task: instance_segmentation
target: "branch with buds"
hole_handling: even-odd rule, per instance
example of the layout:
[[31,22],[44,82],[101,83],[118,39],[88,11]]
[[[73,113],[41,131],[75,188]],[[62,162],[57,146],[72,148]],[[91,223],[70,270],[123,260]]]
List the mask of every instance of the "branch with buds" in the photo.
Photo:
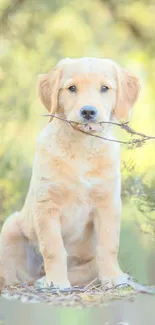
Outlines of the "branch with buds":
[[136,136],[137,137],[128,141],[124,141],[112,139],[100,136],[96,134],[91,134],[93,133],[88,132],[83,129],[78,128],[79,126],[83,126],[87,127],[88,123],[81,123],[70,120],[68,120],[59,116],[52,114],[46,114],[42,116],[56,118],[65,122],[69,124],[73,129],[91,136],[102,139],[107,141],[121,143],[119,144],[124,144],[129,146],[129,148],[133,148],[142,146],[146,141],[151,140],[155,140],[155,136],[150,136],[136,131],[131,128],[128,124],[130,122],[124,123],[120,123],[109,121],[110,122],[104,121],[101,122],[95,123],[99,125],[106,124],[117,126],[124,130],[133,137],[134,136]]

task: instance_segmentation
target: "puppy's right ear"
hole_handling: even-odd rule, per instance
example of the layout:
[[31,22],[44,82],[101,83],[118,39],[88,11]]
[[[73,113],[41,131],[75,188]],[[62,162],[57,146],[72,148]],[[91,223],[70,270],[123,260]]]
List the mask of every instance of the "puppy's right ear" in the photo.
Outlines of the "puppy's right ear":
[[39,76],[38,85],[38,91],[39,97],[44,105],[50,113],[54,114],[57,110],[58,106],[58,95],[60,87],[61,71],[62,70],[58,67],[56,67],[48,73]]
[[128,122],[129,122],[132,108],[138,98],[140,90],[140,82],[138,77],[132,74],[127,70],[118,66],[116,66],[117,78],[117,101],[116,106],[114,110],[114,114],[117,119],[121,121]]

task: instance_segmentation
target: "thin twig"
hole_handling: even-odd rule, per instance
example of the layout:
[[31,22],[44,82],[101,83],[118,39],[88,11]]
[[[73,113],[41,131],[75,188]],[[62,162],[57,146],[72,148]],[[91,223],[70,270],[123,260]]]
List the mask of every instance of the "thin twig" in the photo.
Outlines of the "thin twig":
[[84,287],[85,292],[86,291],[89,290],[90,287],[98,280],[98,276],[94,279]]
[[122,144],[130,145],[134,145],[139,146],[145,143],[145,141],[153,139],[155,140],[155,136],[150,136],[136,131],[129,126],[128,123],[119,123],[111,121],[104,121],[95,123],[100,125],[103,124],[108,124],[118,126],[124,130],[132,136],[134,135],[137,136],[141,137],[141,139],[133,139],[129,141],[123,141],[119,140],[111,139],[87,132],[78,128],[77,126],[80,125],[86,126],[89,124],[87,123],[82,123],[70,120],[68,120],[59,116],[52,114],[44,114],[46,115],[41,115],[44,116],[53,117],[68,123],[68,124],[76,130],[80,132],[97,138],[112,142],[116,142]]

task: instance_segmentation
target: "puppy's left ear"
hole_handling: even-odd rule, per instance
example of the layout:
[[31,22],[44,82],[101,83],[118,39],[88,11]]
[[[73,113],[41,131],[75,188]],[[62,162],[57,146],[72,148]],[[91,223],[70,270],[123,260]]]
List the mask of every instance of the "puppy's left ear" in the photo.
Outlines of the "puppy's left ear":
[[58,107],[58,95],[60,87],[61,71],[62,70],[58,67],[55,67],[55,68],[48,73],[47,73],[43,75],[39,76],[38,85],[38,93],[40,98],[42,102],[49,112],[53,114],[57,111]]
[[128,71],[118,66],[116,67],[117,73],[117,96],[116,107],[114,108],[114,112],[113,112],[116,119],[121,120],[127,123],[130,119],[132,108],[138,98],[140,90],[140,86],[139,79]]

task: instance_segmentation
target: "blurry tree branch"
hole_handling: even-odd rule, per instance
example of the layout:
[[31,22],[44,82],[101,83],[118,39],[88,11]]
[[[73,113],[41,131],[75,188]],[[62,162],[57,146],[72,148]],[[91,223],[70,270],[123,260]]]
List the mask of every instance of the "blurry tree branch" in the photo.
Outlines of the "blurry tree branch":
[[9,5],[2,10],[0,14],[0,24],[1,28],[5,29],[4,28],[8,25],[9,16],[17,11],[20,7],[25,1],[26,0],[12,0],[14,1],[10,1]]
[[[151,30],[151,31],[146,28],[142,21],[141,25],[136,21],[136,17],[127,17],[124,15],[124,11],[122,10],[121,6],[123,3],[122,1],[112,0],[99,0],[105,5],[106,5],[113,18],[116,23],[119,23],[125,25],[129,30],[132,36],[138,41],[140,45],[147,47],[147,48],[152,55],[154,55],[155,45],[155,31]],[[141,1],[145,4],[147,11],[147,4],[148,6],[152,4],[152,1],[147,2],[144,0]],[[126,6],[128,6],[132,4],[133,2],[134,1],[130,0],[126,2]]]

